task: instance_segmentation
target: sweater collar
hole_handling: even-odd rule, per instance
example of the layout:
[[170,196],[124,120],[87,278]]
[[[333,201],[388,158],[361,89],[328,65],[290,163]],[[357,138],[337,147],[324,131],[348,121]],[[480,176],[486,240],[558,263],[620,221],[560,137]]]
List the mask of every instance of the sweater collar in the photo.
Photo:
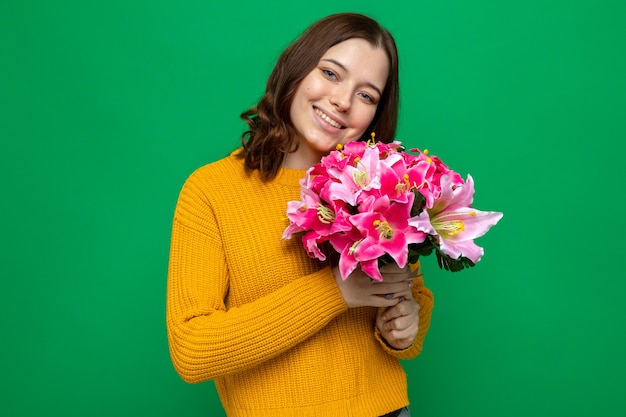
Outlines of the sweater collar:
[[[299,187],[299,183],[306,175],[307,170],[303,170],[287,168],[279,168],[277,175],[274,179],[273,182],[284,185],[289,186]],[[233,151],[232,151],[230,156],[232,157],[243,151],[241,147]],[[256,171],[254,175],[259,175]]]

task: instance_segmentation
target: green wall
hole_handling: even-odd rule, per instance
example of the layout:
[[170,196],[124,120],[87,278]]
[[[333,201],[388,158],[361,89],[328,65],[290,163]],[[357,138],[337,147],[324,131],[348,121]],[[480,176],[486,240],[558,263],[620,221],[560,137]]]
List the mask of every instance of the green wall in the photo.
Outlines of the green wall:
[[171,217],[180,186],[193,169],[222,156],[237,145],[243,126],[237,115],[257,100],[278,53],[309,23],[334,11],[360,11],[376,17],[396,35],[401,55],[402,108],[399,138],[407,144],[429,149],[457,170],[476,179],[476,208],[504,211],[504,219],[480,242],[487,254],[476,268],[456,274],[439,272],[433,259],[424,260],[427,283],[436,294],[436,309],[422,356],[406,364],[414,416],[625,416],[626,361],[624,239],[623,159],[626,135],[626,3],[622,1],[524,1],[462,0],[387,2],[363,0],[337,3],[253,2],[70,1],[0,0],[0,64],[1,270],[0,416],[224,416],[212,383],[188,385],[178,378],[169,361],[164,320],[165,287]]

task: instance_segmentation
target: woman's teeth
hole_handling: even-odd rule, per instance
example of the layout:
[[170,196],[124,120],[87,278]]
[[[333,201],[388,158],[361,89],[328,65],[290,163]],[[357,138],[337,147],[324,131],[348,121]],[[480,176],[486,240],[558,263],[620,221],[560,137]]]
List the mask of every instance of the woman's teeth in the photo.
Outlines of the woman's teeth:
[[317,115],[331,126],[342,130],[343,126],[339,124],[324,113],[318,109],[315,110]]

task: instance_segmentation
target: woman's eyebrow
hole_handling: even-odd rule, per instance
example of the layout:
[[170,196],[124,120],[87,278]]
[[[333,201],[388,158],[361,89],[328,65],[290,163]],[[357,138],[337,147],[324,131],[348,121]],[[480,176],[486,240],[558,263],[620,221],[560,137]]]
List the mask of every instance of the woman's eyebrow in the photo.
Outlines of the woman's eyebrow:
[[[343,70],[347,72],[348,70],[343,64],[336,60],[331,58],[325,58],[320,60],[330,62],[338,66]],[[380,88],[379,88],[375,85],[369,82],[365,83],[373,89],[381,96],[382,96],[382,92]]]

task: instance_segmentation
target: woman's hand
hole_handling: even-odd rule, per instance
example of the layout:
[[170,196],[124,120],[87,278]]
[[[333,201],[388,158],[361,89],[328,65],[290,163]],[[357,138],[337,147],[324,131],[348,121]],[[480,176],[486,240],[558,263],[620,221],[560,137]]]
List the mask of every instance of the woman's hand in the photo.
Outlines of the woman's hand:
[[376,325],[382,336],[391,347],[401,350],[406,349],[411,346],[417,336],[419,323],[419,306],[412,294],[394,306],[390,307],[379,307],[376,319]]
[[357,269],[348,277],[344,281],[341,277],[337,266],[333,270],[337,284],[348,307],[372,306],[385,308],[395,306],[403,300],[412,298],[411,288],[412,286],[412,281],[415,277],[414,273],[410,272],[409,267],[400,268],[395,265],[387,265],[380,268],[383,278],[383,282],[373,280],[359,269]]

